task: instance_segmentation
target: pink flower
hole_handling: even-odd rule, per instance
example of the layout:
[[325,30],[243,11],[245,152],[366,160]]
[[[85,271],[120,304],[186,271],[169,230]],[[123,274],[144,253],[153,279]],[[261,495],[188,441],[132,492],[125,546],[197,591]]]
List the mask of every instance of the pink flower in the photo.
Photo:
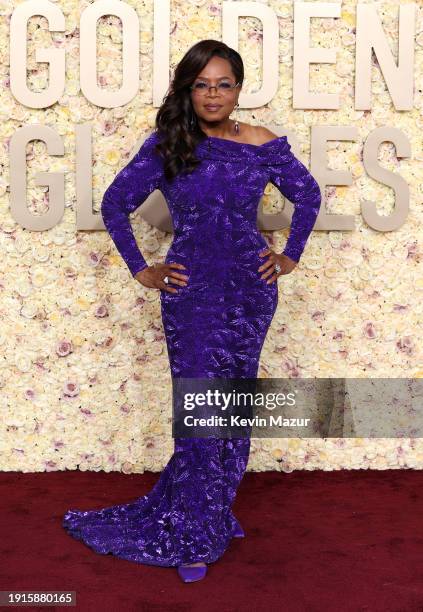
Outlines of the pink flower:
[[371,322],[369,322],[365,325],[364,330],[364,334],[370,339],[374,339],[376,336],[377,335],[376,330],[373,323]]
[[398,340],[396,344],[398,350],[408,355],[412,355],[413,353],[413,346],[412,339],[407,336],[403,338]]
[[66,266],[63,271],[66,278],[75,278],[77,277],[77,273],[76,269],[70,266]]
[[92,252],[90,252],[89,255],[89,263],[90,263],[92,267],[96,267],[99,264],[100,260],[98,253]]
[[116,132],[117,127],[117,123],[110,120],[111,119],[106,119],[105,121],[100,124],[100,130],[102,134],[107,136],[112,134]]
[[50,460],[45,462],[46,470],[44,470],[48,472],[52,471],[56,471],[55,470],[57,464],[54,462]]
[[106,306],[105,305],[101,305],[99,306],[98,306],[95,312],[95,316],[99,318],[103,318],[109,315],[108,310]]
[[66,382],[63,388],[63,392],[64,396],[69,397],[76,397],[79,393],[80,389],[78,384],[75,382]]
[[59,357],[63,357],[69,355],[72,351],[73,353],[73,348],[71,342],[67,340],[61,340],[56,346],[56,353]]
[[414,259],[418,260],[418,250],[417,241],[414,241],[414,242],[408,245],[407,244],[408,251],[407,258]]
[[406,311],[410,308],[409,307],[408,305],[397,304],[394,304],[393,310],[395,311],[393,312],[399,312]]

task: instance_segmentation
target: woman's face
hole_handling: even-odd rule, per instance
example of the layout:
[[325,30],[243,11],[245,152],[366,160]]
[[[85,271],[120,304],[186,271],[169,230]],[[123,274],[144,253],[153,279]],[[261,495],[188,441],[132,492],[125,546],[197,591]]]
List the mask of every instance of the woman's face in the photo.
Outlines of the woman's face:
[[[214,56],[197,76],[192,84],[195,89],[191,90],[191,98],[194,110],[200,122],[211,124],[220,123],[228,118],[237,103],[240,91],[240,86],[233,88],[230,87],[236,84],[236,78],[232,71],[231,65],[229,61],[220,57]],[[217,86],[209,90],[206,85]]]

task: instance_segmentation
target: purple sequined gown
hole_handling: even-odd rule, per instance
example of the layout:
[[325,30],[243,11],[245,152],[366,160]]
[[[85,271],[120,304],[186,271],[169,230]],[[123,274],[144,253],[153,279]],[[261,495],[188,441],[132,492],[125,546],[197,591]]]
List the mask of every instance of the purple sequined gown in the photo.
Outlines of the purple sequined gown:
[[[164,178],[162,159],[153,148],[160,136],[153,130],[130,162],[117,175],[104,194],[101,211],[105,226],[133,276],[148,265],[137,246],[128,215],[139,207],[151,192],[159,188],[166,199],[173,221],[174,239],[164,261],[184,263],[189,279],[186,287],[179,286],[177,295],[160,290],[161,310],[172,377],[227,378],[256,377],[261,349],[278,303],[278,285],[261,279],[257,268],[267,260],[258,255],[268,245],[257,229],[257,208],[267,183],[272,182],[294,205],[291,229],[284,253],[296,261],[300,258],[319,211],[321,196],[318,184],[306,168],[292,153],[286,137],[279,137],[262,145],[246,144],[216,137],[208,137],[197,146],[196,155],[202,161],[192,174],[179,175],[170,183]],[[97,510],[68,510],[62,524],[68,532],[98,553],[109,554],[139,563],[162,566],[175,566],[196,561],[213,562],[220,558],[231,541],[237,522],[231,507],[248,462],[250,439],[180,438],[174,440],[174,452],[155,485],[148,494],[133,501]]]

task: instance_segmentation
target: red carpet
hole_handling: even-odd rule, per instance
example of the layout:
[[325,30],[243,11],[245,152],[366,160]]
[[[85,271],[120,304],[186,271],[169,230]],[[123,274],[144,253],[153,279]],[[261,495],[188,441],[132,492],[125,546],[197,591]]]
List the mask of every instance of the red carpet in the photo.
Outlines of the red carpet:
[[[389,470],[385,471],[297,472],[288,474],[276,472],[247,473],[242,482],[233,511],[246,531],[246,539],[234,539],[222,559],[209,566],[207,577],[199,583],[182,584],[175,569],[140,565],[110,556],[98,555],[66,534],[61,525],[62,514],[69,508],[92,509],[132,500],[148,492],[159,477],[158,473],[132,475],[98,472],[57,472],[26,474],[4,472],[0,474],[1,531],[1,573],[0,590],[74,590],[78,595],[76,609],[84,611],[165,611],[180,612],[212,610],[232,611],[341,612],[410,612],[423,610],[423,493],[423,472],[414,470]],[[63,609],[58,607],[25,608],[34,610]]]

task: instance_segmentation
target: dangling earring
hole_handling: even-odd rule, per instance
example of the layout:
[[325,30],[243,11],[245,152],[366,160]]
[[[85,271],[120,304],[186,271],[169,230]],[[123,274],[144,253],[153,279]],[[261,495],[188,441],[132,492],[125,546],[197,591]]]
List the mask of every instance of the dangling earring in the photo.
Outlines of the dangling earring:
[[191,131],[193,131],[195,126],[195,119],[194,114],[191,110],[190,128]]
[[[239,124],[237,119],[236,118],[234,126],[235,134],[238,135],[239,133]],[[238,102],[234,108],[234,110],[238,108],[239,107],[239,103]]]

